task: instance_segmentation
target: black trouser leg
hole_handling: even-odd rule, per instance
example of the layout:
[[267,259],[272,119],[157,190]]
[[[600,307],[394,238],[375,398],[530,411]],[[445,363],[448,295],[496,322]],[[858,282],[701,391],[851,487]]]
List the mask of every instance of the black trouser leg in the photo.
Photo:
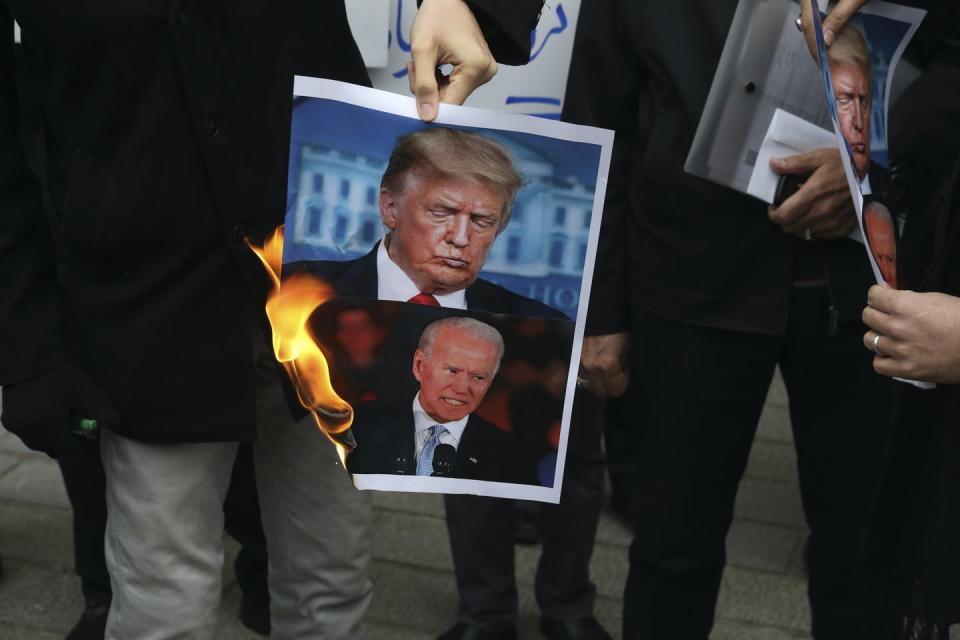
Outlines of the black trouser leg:
[[743,474],[763,403],[775,368],[779,338],[686,325],[636,313],[633,327],[634,347],[631,359],[632,395],[628,398],[635,420],[643,426],[638,432],[636,534],[630,549],[630,569],[624,597],[623,638],[631,640],[706,640],[713,625],[714,610],[725,560],[725,538],[731,522],[738,483]]
[[514,574],[514,505],[512,500],[465,495],[446,495],[445,499],[446,517],[460,602],[461,618],[466,623],[483,629],[496,630],[515,625],[518,607],[517,591]]
[[267,577],[268,571],[268,559],[265,536],[260,517],[260,513],[251,444],[243,442],[238,448],[237,455],[232,472],[231,481],[224,504],[224,527],[226,532],[242,545],[234,564],[238,583],[243,593],[256,597],[269,598]]
[[867,630],[863,637],[872,640],[903,640],[903,623],[913,603],[913,593],[927,550],[925,539],[931,525],[930,514],[934,513],[942,478],[940,472],[942,404],[936,394],[905,385],[897,385],[894,395],[893,431],[879,492],[872,509],[868,527],[867,554],[864,571],[868,583],[864,599],[867,605]]
[[840,325],[836,336],[827,335],[826,292],[824,288],[796,289],[792,294],[789,332],[782,351],[781,368],[789,396],[791,421],[796,445],[802,500],[810,529],[809,550],[809,591],[812,613],[812,631],[816,640],[856,640],[865,624],[862,566],[867,520],[879,486],[880,473],[890,439],[891,381],[872,372],[872,354],[862,347],[862,337],[866,329],[858,320]]
[[568,442],[566,468],[559,505],[545,504],[541,507],[541,526],[542,552],[536,575],[536,597],[543,617],[570,619],[586,618],[593,615],[596,587],[590,580],[589,565],[593,550],[603,497],[604,485],[604,459],[601,445],[600,402],[588,392],[578,391],[574,404],[574,410]]
[[[578,618],[592,615],[596,589],[589,579],[589,565],[603,496],[603,460],[601,451],[597,401],[585,392],[579,392],[575,398],[560,505],[541,505],[540,526],[543,548],[536,579],[536,597],[544,616],[560,618]],[[461,605],[461,617],[464,622],[481,628],[496,629],[515,625],[517,612],[517,591],[514,574],[514,501],[473,496],[449,495],[445,497],[447,521]]]
[[628,399],[632,392],[629,387],[624,397],[607,399],[603,416],[603,436],[605,443],[607,470],[610,480],[612,505],[615,511],[632,522],[633,516],[634,495],[637,487],[637,467],[636,463],[638,430],[642,428],[631,411]]
[[81,577],[84,596],[89,599],[109,600],[111,592],[110,580],[105,561],[104,542],[107,513],[106,508],[105,478],[100,455],[99,442],[84,442],[69,455],[61,457],[58,461],[73,512],[73,533],[76,573]]

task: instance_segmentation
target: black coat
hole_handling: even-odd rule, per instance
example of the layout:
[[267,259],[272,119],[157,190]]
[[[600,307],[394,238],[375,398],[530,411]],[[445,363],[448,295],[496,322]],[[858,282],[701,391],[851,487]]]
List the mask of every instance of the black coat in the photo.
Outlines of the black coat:
[[[360,258],[342,261],[300,261],[283,265],[283,276],[287,277],[291,274],[300,271],[306,271],[322,279],[332,286],[337,293],[343,296],[378,299],[378,276],[376,260],[379,243],[369,252]],[[565,315],[553,308],[540,302],[512,292],[500,286],[479,278],[464,291],[468,310],[518,316],[570,320]]]
[[[960,622],[960,427],[960,385],[940,385],[931,392],[900,385],[894,417],[893,442],[870,536],[869,565],[876,625],[868,637],[882,639],[907,637],[925,640],[937,639],[936,630]],[[917,3],[930,11],[906,55],[922,72],[890,110],[889,147],[897,181],[902,182],[907,219],[900,258],[906,287],[919,291],[937,291],[960,298],[960,93],[953,89],[960,84],[960,6],[952,0],[932,0]],[[910,619],[907,632],[901,636],[904,615]]]
[[[109,0],[92,4],[53,0],[0,0],[0,81],[0,385],[32,378],[70,358],[80,363],[120,411],[120,434],[146,441],[205,441],[249,439],[255,435],[254,386],[250,336],[260,320],[268,284],[262,267],[243,243],[245,235],[257,241],[282,222],[285,206],[286,171],[293,75],[302,74],[366,84],[370,83],[350,32],[343,1],[287,0],[271,3],[260,0]],[[525,63],[540,0],[472,0],[498,61]],[[38,91],[46,156],[47,212],[37,182],[29,175],[17,137],[16,81],[28,80]],[[13,78],[12,19],[22,26],[27,78]]]
[[684,172],[684,166],[737,5],[737,0],[659,2],[655,0],[593,0],[582,5],[564,107],[564,120],[615,129],[616,133],[592,290],[587,332],[594,334],[626,331],[631,306],[672,320],[725,329],[779,335],[786,331],[789,298],[797,261],[812,262],[822,276],[828,271],[840,320],[858,319],[873,277],[862,245],[849,240],[823,241],[809,247],[768,220],[765,203]]
[[[364,474],[378,473],[383,474],[415,475],[417,463],[415,452],[415,430],[411,405],[395,406],[374,401],[357,403],[352,429],[358,446],[347,457],[347,468],[351,473]],[[450,477],[477,480],[529,484],[536,484],[536,468],[532,462],[523,463],[517,444],[510,434],[474,414],[469,417],[458,447]]]

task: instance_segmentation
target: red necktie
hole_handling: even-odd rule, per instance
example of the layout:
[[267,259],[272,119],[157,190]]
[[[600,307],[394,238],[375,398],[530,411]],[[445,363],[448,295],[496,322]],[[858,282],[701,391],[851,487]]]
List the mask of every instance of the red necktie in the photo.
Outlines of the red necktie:
[[440,306],[438,300],[432,295],[423,293],[419,293],[408,300],[409,303],[419,304],[431,306]]

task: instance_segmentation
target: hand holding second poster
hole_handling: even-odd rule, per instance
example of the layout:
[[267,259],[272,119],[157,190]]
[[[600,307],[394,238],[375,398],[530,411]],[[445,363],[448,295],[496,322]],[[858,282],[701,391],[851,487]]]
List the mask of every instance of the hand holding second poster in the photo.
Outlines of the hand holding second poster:
[[336,293],[310,317],[310,331],[327,357],[334,388],[354,409],[353,433],[357,445],[345,462],[358,488],[474,494],[558,502],[573,396],[581,345],[613,132],[526,116],[444,105],[436,121],[427,125],[417,117],[414,99],[331,81],[299,77],[295,82],[282,279],[310,276]]

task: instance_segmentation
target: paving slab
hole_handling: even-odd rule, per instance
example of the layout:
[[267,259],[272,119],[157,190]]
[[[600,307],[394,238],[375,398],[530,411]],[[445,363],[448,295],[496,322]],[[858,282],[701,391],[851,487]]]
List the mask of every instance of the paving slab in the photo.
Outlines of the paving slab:
[[26,458],[12,470],[0,477],[0,500],[21,503],[34,504],[57,507],[69,508],[69,503],[59,468],[53,460],[46,457],[33,456]]
[[810,629],[810,615],[806,595],[806,580],[790,575],[777,575],[745,570],[728,566],[724,573],[718,603],[718,610],[724,618],[735,620],[750,624],[808,633]]
[[605,504],[598,524],[597,543],[626,547],[630,546],[633,536],[632,530],[621,517],[616,514]]
[[444,517],[443,499],[441,495],[433,494],[421,494],[401,492],[384,492],[374,491],[373,496],[373,504],[375,508],[385,510],[434,516],[440,518]]
[[762,440],[768,440],[783,443],[792,443],[793,439],[788,411],[786,407],[782,406],[767,404],[763,410],[759,422],[757,434],[757,439]]
[[595,604],[595,616],[604,628],[618,640],[622,639],[622,622],[623,606],[621,598],[619,596],[615,599],[611,599],[602,597],[598,597]]
[[726,542],[727,560],[729,565],[747,569],[754,569],[767,572],[784,574],[789,571],[796,549],[805,537],[803,532],[795,528],[744,521],[734,521],[728,534]]
[[397,564],[382,560],[374,563],[373,571],[374,595],[366,620],[370,623],[438,635],[457,620],[457,594],[455,580],[451,573]]
[[0,556],[6,561],[17,561],[30,565],[63,571],[72,571],[74,563],[72,540],[72,512],[64,509],[33,505],[0,502]]
[[801,529],[806,527],[798,485],[777,482],[744,478],[740,484],[735,506],[735,517],[749,521],[781,525]]
[[788,399],[786,389],[779,368],[777,368],[771,382],[766,399],[766,404],[775,407],[784,407],[788,406]]
[[2,630],[4,640],[63,640],[63,634],[44,631],[44,630],[21,627],[16,627],[4,626]]
[[747,468],[744,477],[760,480],[768,480],[798,483],[796,456],[796,450],[792,442],[788,443],[768,440],[758,440],[753,443]]
[[4,576],[0,583],[0,629],[11,628],[28,628],[60,633],[62,637],[78,620],[83,608],[79,579],[70,572],[48,570],[4,559]]
[[739,622],[720,618],[716,622],[713,631],[710,636],[710,640],[811,640],[811,634],[794,631],[746,624]]
[[[621,547],[605,545],[596,545],[591,561],[590,568],[591,579],[596,584],[598,595],[617,599],[621,598],[626,581],[628,566],[626,550]],[[516,566],[517,582],[522,591],[528,591],[532,593],[535,580],[536,569],[541,553],[541,548],[538,544],[531,546],[517,546],[516,551]]]
[[452,556],[445,521],[436,517],[414,513],[376,510],[375,516],[374,556],[378,559],[388,560],[398,564],[415,565],[442,571],[452,571]]
[[374,623],[366,623],[361,626],[360,633],[360,637],[366,640],[435,640],[436,634],[399,627],[395,625],[382,625]]
[[621,547],[605,545],[596,545],[591,561],[590,568],[591,580],[596,584],[598,595],[619,601],[622,597],[626,583],[629,566],[627,551]]

